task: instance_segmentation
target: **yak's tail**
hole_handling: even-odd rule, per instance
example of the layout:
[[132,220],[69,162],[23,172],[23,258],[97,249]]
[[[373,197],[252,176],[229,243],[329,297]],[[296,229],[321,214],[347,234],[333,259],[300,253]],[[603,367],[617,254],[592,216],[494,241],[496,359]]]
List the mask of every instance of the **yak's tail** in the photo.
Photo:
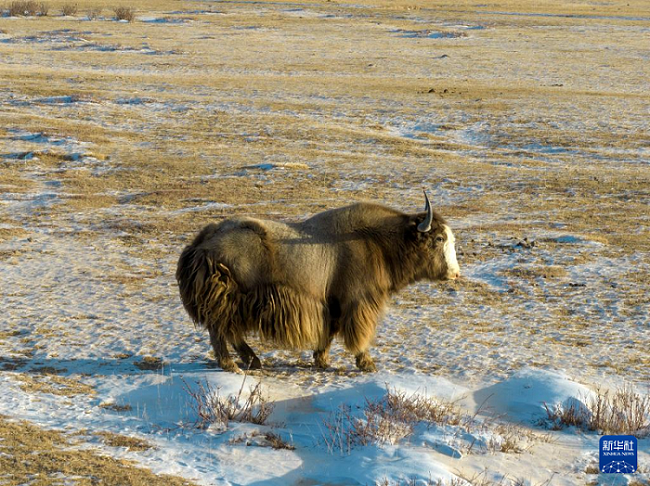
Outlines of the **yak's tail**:
[[227,293],[229,272],[226,267],[213,261],[204,249],[198,249],[189,245],[182,253],[177,268],[176,276],[179,287],[180,294],[184,307],[195,324],[208,328],[212,318],[214,303],[224,298],[221,294]]
[[216,260],[216,256],[210,249],[202,248],[200,244],[214,232],[214,225],[209,225],[198,235],[194,242],[183,250],[177,265],[176,276],[183,305],[195,324],[207,328],[214,327],[216,321],[223,318],[234,317],[233,313],[239,306],[240,293],[237,285],[226,266]]

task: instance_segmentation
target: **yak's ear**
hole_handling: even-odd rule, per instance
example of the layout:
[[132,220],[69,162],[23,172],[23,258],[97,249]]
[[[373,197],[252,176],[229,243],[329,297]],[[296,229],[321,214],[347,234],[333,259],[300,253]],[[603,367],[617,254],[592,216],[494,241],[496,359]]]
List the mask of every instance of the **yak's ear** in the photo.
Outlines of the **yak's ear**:
[[423,232],[419,229],[426,219],[426,213],[419,213],[421,214],[410,215],[408,220],[407,227],[406,235],[409,240],[414,241],[421,241],[425,240],[429,236],[430,232]]

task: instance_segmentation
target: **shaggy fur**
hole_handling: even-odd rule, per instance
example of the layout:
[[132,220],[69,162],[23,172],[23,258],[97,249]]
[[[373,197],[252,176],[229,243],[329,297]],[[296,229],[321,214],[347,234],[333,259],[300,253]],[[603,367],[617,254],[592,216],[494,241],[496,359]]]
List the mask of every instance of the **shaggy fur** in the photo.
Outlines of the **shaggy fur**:
[[327,367],[329,350],[333,337],[340,335],[346,348],[356,356],[357,367],[369,371],[376,369],[368,351],[379,320],[391,295],[409,284],[422,279],[439,280],[456,276],[457,270],[448,267],[444,253],[445,242],[450,234],[444,221],[435,212],[430,232],[422,233],[416,229],[426,214],[409,215],[377,204],[361,203],[347,207],[323,212],[301,223],[289,224],[239,217],[206,226],[181,254],[176,275],[184,307],[194,322],[208,329],[216,356],[222,369],[239,371],[228,352],[226,342],[231,343],[247,367],[258,368],[262,364],[244,339],[247,334],[257,333],[262,339],[287,349],[313,349],[315,362],[318,367]]

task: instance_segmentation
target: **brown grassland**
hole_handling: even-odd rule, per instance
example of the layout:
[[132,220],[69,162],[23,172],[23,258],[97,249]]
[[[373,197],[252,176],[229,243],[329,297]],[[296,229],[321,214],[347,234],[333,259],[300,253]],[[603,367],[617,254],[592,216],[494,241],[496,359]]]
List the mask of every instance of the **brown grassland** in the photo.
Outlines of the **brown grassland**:
[[[166,485],[181,486],[194,484],[190,481],[167,475],[156,475],[147,470],[140,468],[132,461],[112,459],[93,450],[74,448],[81,442],[79,438],[55,431],[44,430],[29,423],[9,421],[4,417],[0,417],[0,436],[4,449],[12,453],[0,455],[0,470],[2,485],[15,486],[26,484],[51,485],[61,485],[67,479],[81,486],[101,484],[118,486],[129,485],[147,486]],[[136,442],[127,437],[121,438],[113,434],[102,434],[103,439],[111,446],[120,447],[129,447],[140,451],[147,444]]]

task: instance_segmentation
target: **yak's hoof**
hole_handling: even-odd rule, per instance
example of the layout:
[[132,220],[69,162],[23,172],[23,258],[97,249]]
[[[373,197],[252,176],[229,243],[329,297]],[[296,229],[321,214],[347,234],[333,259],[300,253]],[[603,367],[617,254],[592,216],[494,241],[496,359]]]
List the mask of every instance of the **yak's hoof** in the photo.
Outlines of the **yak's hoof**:
[[234,361],[230,360],[226,361],[220,361],[219,364],[223,371],[241,374],[242,372],[241,370]]
[[314,363],[314,367],[322,369],[328,369],[330,366],[329,357],[329,353],[326,351],[314,351],[313,355]]
[[323,369],[327,369],[331,366],[329,360],[321,356],[314,356],[314,365],[316,368]]
[[371,357],[365,354],[364,355],[360,355],[356,357],[356,364],[359,369],[364,372],[376,372],[377,370],[376,366],[374,362]]

